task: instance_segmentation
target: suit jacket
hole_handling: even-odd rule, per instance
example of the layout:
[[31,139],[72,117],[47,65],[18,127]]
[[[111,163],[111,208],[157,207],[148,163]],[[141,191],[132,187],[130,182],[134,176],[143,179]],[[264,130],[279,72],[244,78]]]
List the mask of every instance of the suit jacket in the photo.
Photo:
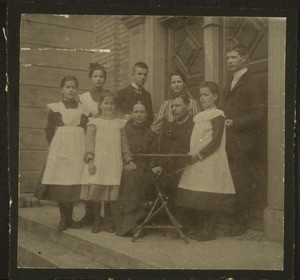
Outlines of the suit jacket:
[[131,112],[131,108],[134,103],[138,101],[140,101],[145,105],[148,112],[148,123],[151,124],[153,120],[153,114],[152,101],[150,93],[143,88],[140,94],[136,93],[135,88],[130,85],[129,86],[125,88],[120,90],[118,93],[118,101],[121,112],[123,115],[130,114]]
[[232,79],[227,81],[224,91],[220,98],[219,106],[224,112],[227,119],[233,119],[233,126],[226,128],[227,132],[227,145],[229,142],[231,146],[234,146],[244,153],[248,153],[254,151],[261,132],[261,127],[265,109],[266,108],[263,94],[254,76],[247,71],[238,81],[231,91],[231,85]]

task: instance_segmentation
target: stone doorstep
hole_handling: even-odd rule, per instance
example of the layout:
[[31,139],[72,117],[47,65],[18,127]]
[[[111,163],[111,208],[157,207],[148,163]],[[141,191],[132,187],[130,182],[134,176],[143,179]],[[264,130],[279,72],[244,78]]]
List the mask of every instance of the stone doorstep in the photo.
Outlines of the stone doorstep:
[[[135,269],[146,268],[150,269],[155,268],[184,268],[191,269],[195,268],[210,269],[253,269],[270,270],[282,269],[283,261],[282,244],[269,242],[264,239],[262,233],[250,230],[246,234],[239,237],[224,237],[220,234],[217,240],[206,242],[198,242],[194,240],[190,240],[190,244],[186,244],[181,240],[173,240],[168,236],[164,237],[162,233],[156,230],[151,231],[147,236],[132,243],[129,238],[120,237],[110,233],[102,232],[98,234],[91,234],[90,228],[72,229],[62,232],[58,232],[56,227],[58,222],[58,208],[47,205],[41,207],[19,208],[19,226],[20,232],[24,232],[30,238],[34,240],[35,236],[42,238],[60,247],[73,251],[74,254],[79,254],[97,263],[102,267]],[[75,218],[78,221],[82,216],[84,212],[84,205],[78,205],[74,208]]]
[[86,239],[84,239],[72,234],[72,231],[78,231],[76,230],[69,229],[63,232],[59,232],[55,227],[45,225],[33,220],[27,219],[20,216],[19,219],[19,228],[34,238],[37,236],[42,237],[46,240],[51,242],[56,245],[76,253],[80,252],[81,255],[91,260],[101,264],[107,268],[148,268],[155,267],[150,264],[145,263],[139,259],[130,256],[112,249],[109,245],[105,246],[104,244],[100,245]]
[[108,268],[104,265],[96,262],[85,257],[81,255],[58,245],[44,238],[42,238],[37,235],[30,235],[26,234],[23,230],[19,230],[18,235],[19,240],[18,255],[18,267],[23,268],[80,268],[99,269]]

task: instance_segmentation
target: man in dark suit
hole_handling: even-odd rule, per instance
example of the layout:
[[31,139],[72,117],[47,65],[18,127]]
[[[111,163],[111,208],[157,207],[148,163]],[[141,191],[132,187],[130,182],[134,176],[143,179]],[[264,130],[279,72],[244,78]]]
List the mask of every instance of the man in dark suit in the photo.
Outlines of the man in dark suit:
[[122,89],[118,92],[118,98],[119,106],[121,111],[122,117],[129,118],[131,111],[132,104],[136,104],[138,100],[147,107],[146,108],[148,115],[148,123],[151,124],[153,120],[153,114],[152,101],[150,93],[144,89],[144,85],[147,79],[148,73],[148,66],[143,62],[136,62],[132,68],[132,83],[128,86],[126,88]]
[[228,70],[233,74],[232,78],[227,81],[223,94],[220,99],[220,108],[224,111],[226,118],[225,124],[226,126],[226,148],[231,172],[236,192],[236,204],[234,218],[234,224],[224,234],[230,236],[242,235],[247,229],[247,217],[249,213],[250,192],[253,181],[253,176],[251,163],[250,159],[255,152],[257,146],[261,131],[262,120],[264,115],[264,98],[255,78],[248,70],[248,54],[246,48],[241,45],[232,45],[226,49]]

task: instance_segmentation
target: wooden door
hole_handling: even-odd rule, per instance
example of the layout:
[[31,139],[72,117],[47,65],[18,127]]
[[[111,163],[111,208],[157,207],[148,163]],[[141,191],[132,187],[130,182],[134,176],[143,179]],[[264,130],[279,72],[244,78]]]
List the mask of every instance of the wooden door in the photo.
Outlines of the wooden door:
[[[180,69],[187,77],[187,86],[194,97],[197,98],[200,83],[204,80],[204,55],[203,32],[202,26],[203,24],[203,17],[174,17],[168,26],[168,61],[166,77],[169,77],[170,72],[176,69]],[[169,87],[169,83],[167,83],[166,95],[166,99],[170,93]]]
[[[263,216],[263,210],[267,204],[267,122],[268,77],[268,18],[240,18],[223,18],[223,35],[225,33],[223,54],[225,52],[226,42],[231,41],[240,42],[248,49],[249,55],[249,71],[255,75],[258,81],[264,95],[265,103],[265,117],[263,121],[261,138],[259,143],[257,143],[257,147],[255,155],[252,161],[252,164],[254,172],[254,181],[251,198],[252,212],[254,216]],[[226,62],[224,57],[223,70],[226,74]]]

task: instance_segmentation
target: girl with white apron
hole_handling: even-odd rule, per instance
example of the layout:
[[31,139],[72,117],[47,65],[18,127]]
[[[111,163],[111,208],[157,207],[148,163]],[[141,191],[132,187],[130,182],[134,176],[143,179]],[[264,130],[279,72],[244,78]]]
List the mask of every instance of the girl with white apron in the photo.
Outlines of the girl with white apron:
[[[100,103],[100,112],[99,117],[89,119],[86,136],[85,160],[86,164],[84,170],[82,178],[82,188],[80,198],[89,202],[92,206],[94,220],[94,224],[91,232],[96,233],[100,232],[103,228],[107,231],[111,232],[115,231],[115,221],[113,221],[113,211],[116,207],[123,164],[121,150],[121,129],[126,125],[126,120],[115,118],[115,97],[113,93],[107,91],[101,96]],[[104,224],[103,226],[101,215],[101,204],[102,202],[109,207],[104,208]]]
[[49,112],[47,125],[45,130],[47,139],[50,145],[48,155],[41,182],[42,185],[47,186],[47,194],[46,199],[58,202],[61,217],[58,228],[61,232],[69,227],[76,228],[80,227],[74,221],[72,217],[74,202],[79,201],[81,186],[81,181],[84,165],[83,159],[85,143],[85,130],[88,120],[88,114],[82,104],[75,101],[75,96],[78,86],[78,82],[76,78],[72,76],[68,76],[62,79],[61,89],[63,96],[63,101],[56,103],[52,103],[47,105]]
[[205,219],[204,229],[200,230],[197,235],[198,241],[204,241],[216,239],[216,234],[217,212],[224,211],[232,212],[234,203],[235,192],[229,168],[225,147],[225,117],[223,112],[216,107],[215,102],[218,97],[218,88],[216,84],[212,82],[205,82],[200,89],[200,102],[204,110],[194,117],[195,125],[191,136],[190,145],[191,164],[187,167],[182,176],[178,187],[178,191],[176,199],[176,205],[195,209],[199,211],[199,219]]

